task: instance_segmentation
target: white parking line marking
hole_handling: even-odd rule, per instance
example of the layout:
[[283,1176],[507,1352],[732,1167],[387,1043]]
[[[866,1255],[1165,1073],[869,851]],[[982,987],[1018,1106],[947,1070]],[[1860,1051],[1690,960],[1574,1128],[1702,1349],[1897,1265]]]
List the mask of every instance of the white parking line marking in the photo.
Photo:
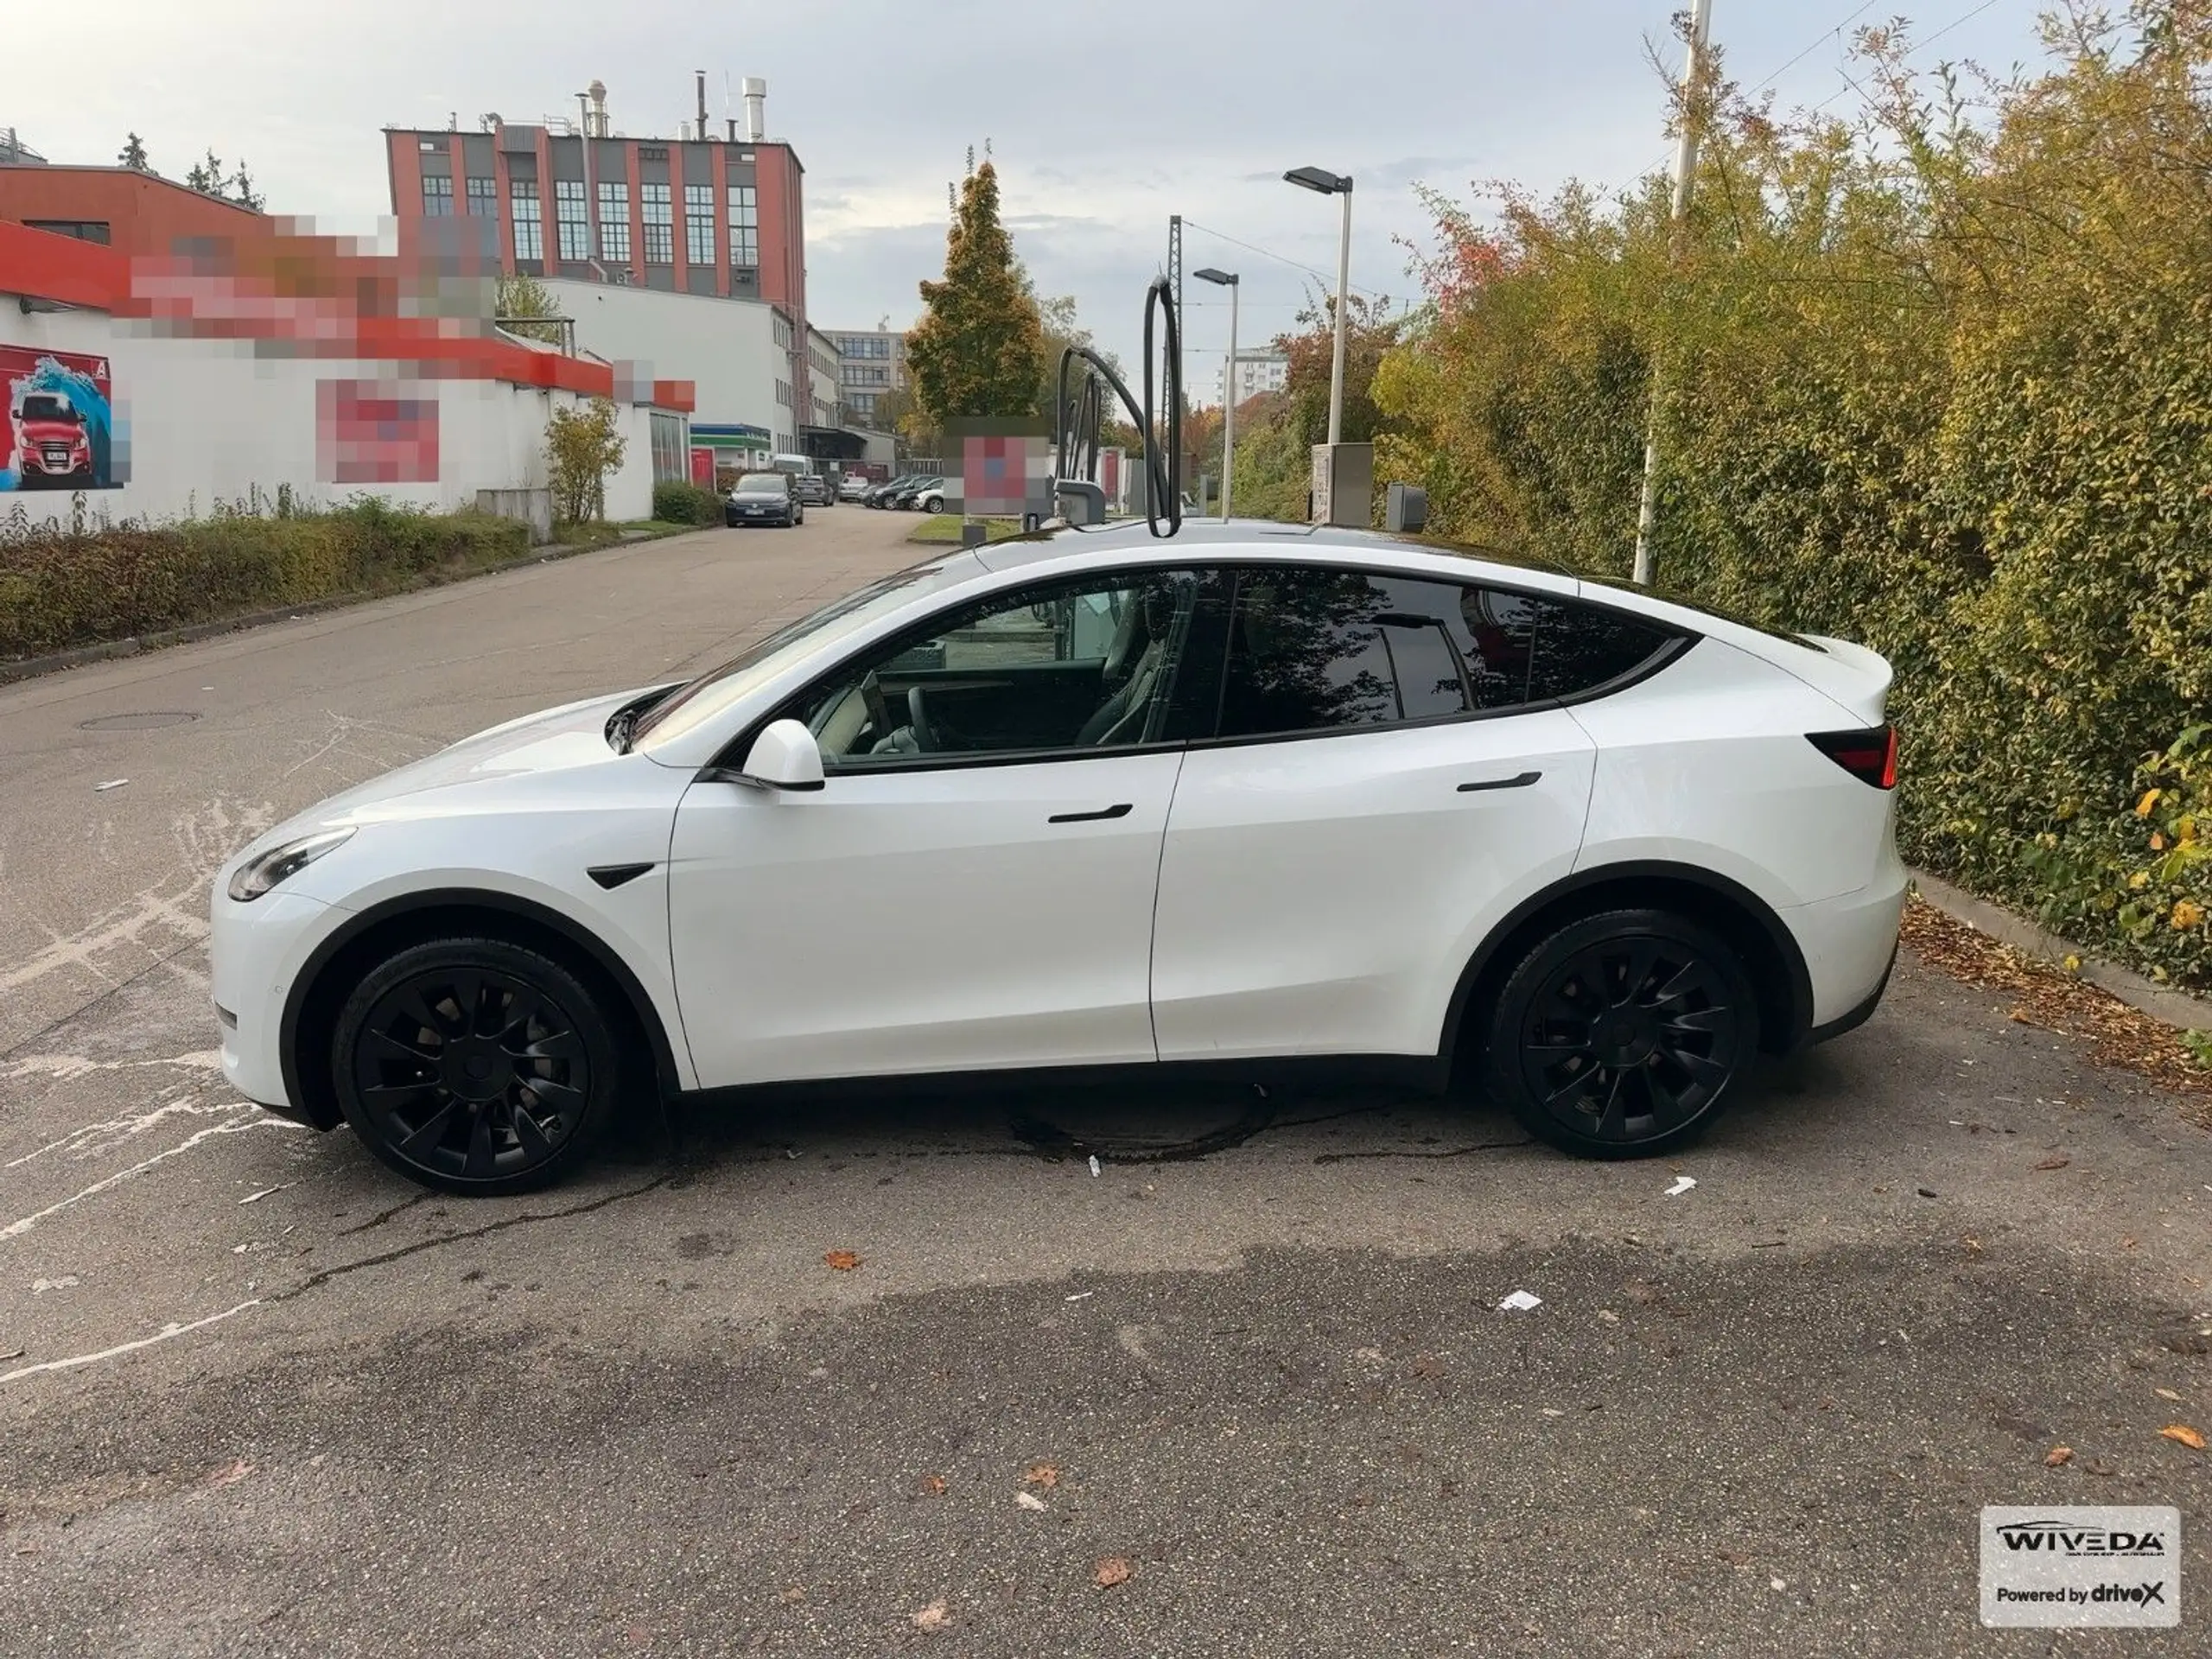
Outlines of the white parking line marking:
[[0,1228],[0,1239],[18,1236],[54,1215],[82,1201],[127,1181],[155,1166],[182,1154],[211,1137],[262,1128],[299,1128],[304,1127],[267,1114],[256,1105],[242,1104],[234,1110],[254,1115],[245,1121],[231,1121],[197,1131],[183,1142],[91,1185],[70,1197]]
[[263,1305],[262,1299],[252,1299],[218,1313],[189,1322],[172,1322],[156,1334],[94,1352],[24,1366],[0,1375],[1,1385],[37,1374],[79,1368],[153,1345],[228,1319],[248,1309]]

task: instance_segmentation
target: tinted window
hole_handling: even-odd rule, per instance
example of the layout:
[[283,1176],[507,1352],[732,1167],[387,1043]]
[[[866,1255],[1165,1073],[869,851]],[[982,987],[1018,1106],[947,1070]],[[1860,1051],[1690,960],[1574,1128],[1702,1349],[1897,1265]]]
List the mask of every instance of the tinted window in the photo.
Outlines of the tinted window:
[[1630,673],[1646,664],[1677,636],[1617,612],[1568,601],[1545,600],[1528,602],[1539,609],[1529,688],[1531,700],[1573,697]]
[[1243,571],[1238,580],[1228,646],[1219,734],[1241,737],[1387,723],[1402,718],[1391,656],[1377,619],[1391,607],[1364,574],[1284,568]]

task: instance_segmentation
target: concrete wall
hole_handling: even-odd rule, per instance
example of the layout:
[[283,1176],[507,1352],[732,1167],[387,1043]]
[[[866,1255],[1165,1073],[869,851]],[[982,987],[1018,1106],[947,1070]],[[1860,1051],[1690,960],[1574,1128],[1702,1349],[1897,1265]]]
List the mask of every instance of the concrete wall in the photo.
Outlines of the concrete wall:
[[774,433],[795,431],[794,411],[777,402],[776,385],[789,376],[789,353],[774,342],[773,308],[765,302],[677,294],[592,283],[554,280],[543,283],[561,313],[575,320],[578,349],[613,360],[649,363],[652,376],[693,382],[696,402],[690,418],[698,424],[751,424]]
[[[95,310],[21,312],[15,296],[0,293],[0,344],[107,356],[111,365],[118,437],[129,440],[129,483],[86,494],[87,509],[113,517],[159,520],[207,512],[213,501],[244,499],[256,486],[266,497],[288,484],[297,499],[335,503],[359,493],[448,511],[474,502],[478,490],[545,487],[544,431],[554,409],[588,404],[577,394],[471,378],[404,380],[392,363],[258,355],[247,342],[156,336],[141,323],[119,322]],[[325,474],[317,440],[317,386],[322,380],[391,380],[396,396],[438,399],[440,465],[434,483],[340,484]],[[650,514],[652,472],[648,408],[620,405],[626,449],[623,465],[607,484],[607,515],[613,519],[642,519]],[[20,504],[33,518],[67,518],[72,507],[67,492],[35,490],[0,493],[0,514]]]

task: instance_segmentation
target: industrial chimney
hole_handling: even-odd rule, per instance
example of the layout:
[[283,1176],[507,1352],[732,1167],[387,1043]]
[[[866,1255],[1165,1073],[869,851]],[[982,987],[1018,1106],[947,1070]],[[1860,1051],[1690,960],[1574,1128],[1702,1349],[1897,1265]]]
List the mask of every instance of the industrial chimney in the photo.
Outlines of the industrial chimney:
[[696,136],[703,141],[709,131],[706,81],[706,72],[702,69],[695,71],[696,102]]
[[766,86],[765,79],[758,77],[746,77],[740,82],[745,113],[746,137],[748,142],[759,142],[765,137],[765,102]]
[[609,134],[608,120],[606,106],[606,86],[602,81],[595,78],[587,88],[591,102],[591,113],[590,124],[593,137],[606,137]]

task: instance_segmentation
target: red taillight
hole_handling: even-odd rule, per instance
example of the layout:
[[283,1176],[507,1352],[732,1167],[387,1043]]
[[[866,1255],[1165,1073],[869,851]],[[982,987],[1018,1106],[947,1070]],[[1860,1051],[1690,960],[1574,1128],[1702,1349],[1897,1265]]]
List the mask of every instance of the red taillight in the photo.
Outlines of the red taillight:
[[1885,791],[1894,789],[1897,780],[1898,739],[1895,726],[1887,725],[1859,730],[1807,734],[1809,741],[1840,766],[1866,784]]

